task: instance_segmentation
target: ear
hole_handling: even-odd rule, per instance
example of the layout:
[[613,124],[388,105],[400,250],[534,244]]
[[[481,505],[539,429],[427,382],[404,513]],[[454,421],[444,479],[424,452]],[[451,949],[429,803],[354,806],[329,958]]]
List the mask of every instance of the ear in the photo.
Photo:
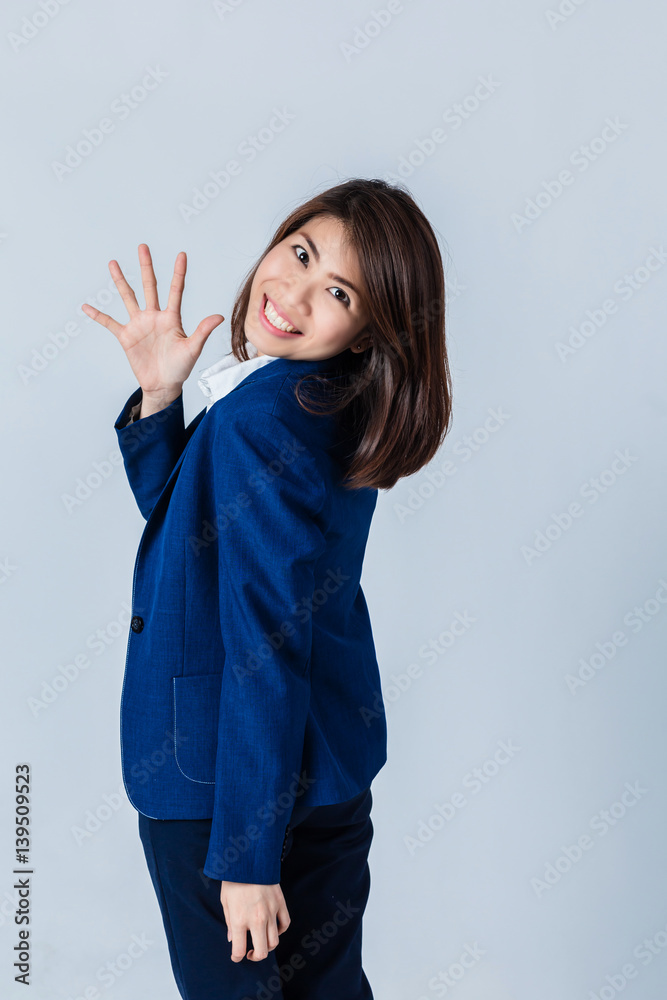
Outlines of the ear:
[[369,328],[359,332],[350,348],[354,354],[361,354],[371,346],[372,342],[372,332]]

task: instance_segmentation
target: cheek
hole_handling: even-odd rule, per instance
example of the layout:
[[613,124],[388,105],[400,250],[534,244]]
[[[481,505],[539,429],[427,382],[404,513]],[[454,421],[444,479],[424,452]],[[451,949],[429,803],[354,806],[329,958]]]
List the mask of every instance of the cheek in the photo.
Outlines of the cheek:
[[316,330],[323,341],[335,343],[350,337],[353,333],[353,326],[350,319],[344,311],[344,307],[333,302],[332,308],[322,306],[314,317]]
[[286,267],[286,256],[279,246],[270,251],[263,259],[258,266],[253,282],[255,287],[269,278],[275,278],[285,271]]
[[327,293],[331,301],[324,300],[318,304],[318,326],[332,336],[340,337],[353,335],[356,321],[352,314],[343,304]]

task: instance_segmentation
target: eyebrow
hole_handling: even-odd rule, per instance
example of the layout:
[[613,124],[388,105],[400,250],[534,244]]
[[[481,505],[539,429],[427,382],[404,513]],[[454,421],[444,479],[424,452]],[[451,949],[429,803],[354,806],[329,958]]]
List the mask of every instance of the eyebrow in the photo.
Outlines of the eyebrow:
[[[345,285],[354,291],[358,295],[360,299],[362,298],[361,293],[352,282],[336,274],[330,273],[329,277],[340,282],[341,284]],[[305,231],[301,230],[303,236],[307,242],[317,262],[319,262],[320,256],[319,251],[310,237]]]

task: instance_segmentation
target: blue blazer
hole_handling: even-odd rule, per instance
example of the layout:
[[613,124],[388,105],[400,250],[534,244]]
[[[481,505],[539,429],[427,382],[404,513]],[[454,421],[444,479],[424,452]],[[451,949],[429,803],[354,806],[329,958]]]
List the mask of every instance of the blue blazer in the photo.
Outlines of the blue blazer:
[[121,701],[121,754],[123,779],[129,800],[138,811],[156,819],[213,818],[204,874],[214,879],[261,884],[279,884],[282,853],[293,806],[311,807],[347,800],[366,788],[387,760],[387,731],[379,672],[366,600],[360,584],[363,557],[378,490],[344,491],[342,460],[348,446],[335,416],[311,415],[301,409],[293,393],[296,382],[306,371],[326,372],[328,362],[278,359],[251,372],[242,382],[185,426],[182,394],[163,410],[127,425],[131,408],[142,399],[141,387],[132,393],[114,424],[129,483],[146,523],[135,560],[131,620]]

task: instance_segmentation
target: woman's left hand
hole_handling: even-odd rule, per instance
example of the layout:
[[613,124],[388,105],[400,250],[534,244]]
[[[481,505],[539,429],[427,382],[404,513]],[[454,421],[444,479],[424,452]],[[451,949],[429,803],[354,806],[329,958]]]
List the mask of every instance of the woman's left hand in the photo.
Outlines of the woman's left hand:
[[[228,931],[228,940],[232,942],[231,960],[238,963],[245,957],[252,961],[262,961],[268,957],[268,953],[276,947],[279,942],[279,937],[289,926],[291,921],[280,885],[249,884],[222,880],[220,898]],[[253,947],[246,953],[248,931],[250,931]]]

